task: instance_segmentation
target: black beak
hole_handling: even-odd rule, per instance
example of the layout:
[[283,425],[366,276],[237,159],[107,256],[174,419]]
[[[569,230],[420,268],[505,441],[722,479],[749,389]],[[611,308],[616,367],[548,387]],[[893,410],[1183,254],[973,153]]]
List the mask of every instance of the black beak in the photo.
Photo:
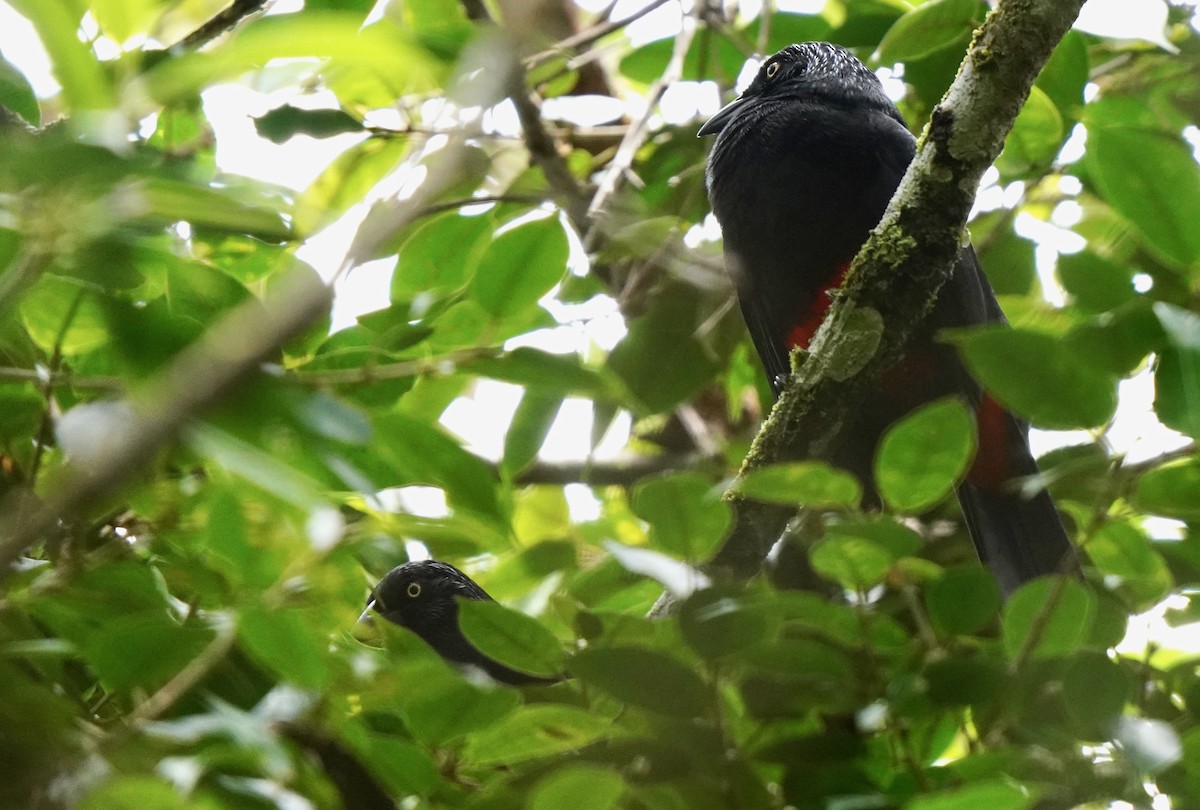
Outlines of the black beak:
[[738,112],[746,100],[745,95],[738,97],[724,106],[703,125],[697,133],[697,137],[718,134]]

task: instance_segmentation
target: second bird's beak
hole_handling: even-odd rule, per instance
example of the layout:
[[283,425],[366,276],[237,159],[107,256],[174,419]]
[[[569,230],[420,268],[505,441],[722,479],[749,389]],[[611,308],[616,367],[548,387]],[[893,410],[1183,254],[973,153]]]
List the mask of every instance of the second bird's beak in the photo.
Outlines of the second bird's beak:
[[697,137],[718,134],[738,112],[747,99],[744,95],[736,98],[724,106],[703,125],[697,133]]
[[357,620],[357,624],[374,625],[374,620],[373,615],[375,607],[375,602],[372,598],[368,603],[366,607]]
[[351,633],[354,638],[360,642],[375,647],[382,647],[382,632],[375,620],[374,613],[375,603],[372,599],[359,617]]

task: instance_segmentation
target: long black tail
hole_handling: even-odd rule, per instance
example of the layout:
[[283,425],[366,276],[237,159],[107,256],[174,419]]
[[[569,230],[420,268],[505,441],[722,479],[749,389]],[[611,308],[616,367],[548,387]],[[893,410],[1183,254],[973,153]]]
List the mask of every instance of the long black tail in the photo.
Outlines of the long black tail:
[[1007,412],[1008,453],[1005,466],[1010,480],[1002,487],[987,486],[968,480],[959,486],[957,494],[970,534],[980,558],[997,579],[1006,596],[1030,579],[1049,574],[1074,574],[1079,572],[1078,558],[1068,538],[1055,504],[1045,488],[1028,498],[1015,485],[1014,479],[1038,475],[1039,469],[1029,450],[1024,428]]

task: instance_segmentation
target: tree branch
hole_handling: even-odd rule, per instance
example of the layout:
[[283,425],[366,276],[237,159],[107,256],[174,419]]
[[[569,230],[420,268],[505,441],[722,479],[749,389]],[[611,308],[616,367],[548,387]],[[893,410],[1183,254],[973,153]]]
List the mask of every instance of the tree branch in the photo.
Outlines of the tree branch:
[[1038,73],[1077,15],[1083,0],[1002,0],[975,35],[956,79],[934,111],[918,145],[917,152],[880,223],[856,257],[844,285],[803,361],[760,431],[727,498],[736,511],[735,528],[710,565],[742,578],[754,574],[796,510],[754,503],[735,493],[736,485],[749,471],[790,458],[821,455],[874,381],[901,356],[905,342],[951,274],[972,202],[982,174],[994,161]]

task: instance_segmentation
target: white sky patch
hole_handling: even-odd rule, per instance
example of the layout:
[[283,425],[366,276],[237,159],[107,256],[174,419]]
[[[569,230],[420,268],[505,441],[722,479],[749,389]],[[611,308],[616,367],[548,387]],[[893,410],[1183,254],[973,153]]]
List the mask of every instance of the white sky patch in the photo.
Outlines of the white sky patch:
[[1073,28],[1089,33],[1120,40],[1138,39],[1153,43],[1174,54],[1178,49],[1165,37],[1168,17],[1168,5],[1162,0],[1089,0],[1083,6]]

